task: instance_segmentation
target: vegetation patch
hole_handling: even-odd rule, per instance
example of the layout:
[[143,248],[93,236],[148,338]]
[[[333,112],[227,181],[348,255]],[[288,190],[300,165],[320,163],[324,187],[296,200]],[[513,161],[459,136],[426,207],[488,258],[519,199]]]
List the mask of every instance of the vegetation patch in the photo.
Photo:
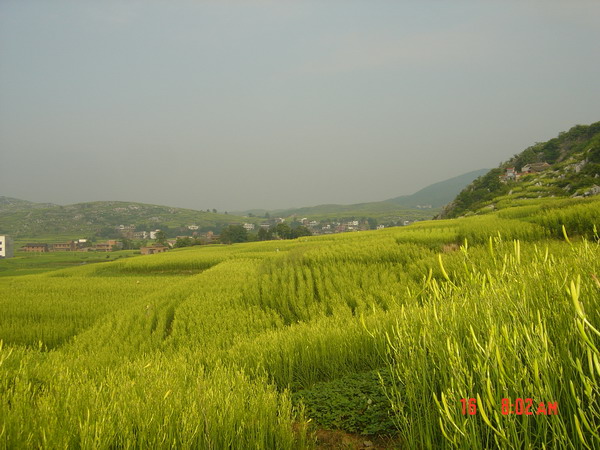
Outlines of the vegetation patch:
[[391,414],[391,405],[385,393],[384,383],[390,384],[390,372],[385,370],[351,374],[329,382],[323,382],[317,383],[310,388],[295,392],[292,397],[295,404],[302,403],[306,409],[306,416],[322,427],[333,430],[341,430],[366,436],[395,435],[397,431]]

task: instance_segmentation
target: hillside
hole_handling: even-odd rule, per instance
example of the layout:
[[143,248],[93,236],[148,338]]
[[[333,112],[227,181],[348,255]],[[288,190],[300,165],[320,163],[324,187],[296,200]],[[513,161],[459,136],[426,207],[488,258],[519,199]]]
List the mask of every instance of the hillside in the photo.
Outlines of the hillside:
[[488,169],[480,169],[430,185],[418,191],[411,195],[397,197],[386,201],[392,203],[409,208],[414,208],[425,205],[431,205],[432,208],[439,208],[444,206],[453,200],[457,194],[474,180],[480,176],[488,172]]
[[198,231],[218,230],[229,223],[251,221],[250,219],[224,214],[140,203],[119,201],[79,203],[65,206],[49,204],[41,204],[0,196],[0,233],[9,234],[18,239],[45,236],[69,236],[90,237],[97,236],[108,237],[115,234],[115,227],[134,225],[137,231],[146,231],[159,229],[176,234],[189,233],[188,225],[198,226]]
[[10,234],[17,239],[37,238],[50,236],[91,237],[110,237],[115,235],[115,227],[122,225],[135,225],[136,231],[163,230],[170,235],[189,234],[188,226],[196,225],[199,232],[218,231],[229,224],[246,222],[259,223],[267,213],[272,217],[308,217],[312,220],[372,218],[383,224],[392,224],[410,221],[430,219],[466,185],[483,172],[480,170],[449,179],[429,186],[411,195],[398,197],[386,201],[344,205],[325,205],[274,211],[254,210],[236,214],[224,214],[140,203],[116,201],[79,203],[65,206],[47,203],[40,203],[0,196],[0,233]]
[[480,175],[486,173],[489,169],[481,169],[430,185],[410,195],[401,196],[383,201],[344,205],[338,204],[326,204],[315,206],[269,211],[261,210],[247,211],[257,215],[263,215],[268,211],[270,215],[285,217],[298,216],[322,219],[334,217],[373,217],[383,222],[400,217],[410,220],[420,220],[432,218],[441,208],[448,203],[467,185]]
[[50,203],[37,203],[19,199],[4,196],[0,196],[0,214],[6,214],[11,212],[30,209],[51,208],[58,206]]
[[458,195],[440,214],[440,218],[452,218],[467,214],[483,212],[510,205],[512,201],[527,199],[549,197],[584,197],[600,194],[600,121],[587,126],[578,125],[546,142],[537,143],[474,181],[462,191]]

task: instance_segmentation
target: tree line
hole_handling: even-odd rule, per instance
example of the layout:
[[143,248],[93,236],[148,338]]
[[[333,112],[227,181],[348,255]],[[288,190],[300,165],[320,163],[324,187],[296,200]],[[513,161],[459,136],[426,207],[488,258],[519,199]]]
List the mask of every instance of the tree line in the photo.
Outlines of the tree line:
[[285,223],[280,223],[269,228],[260,228],[256,234],[249,233],[242,225],[230,225],[224,228],[221,232],[220,239],[221,243],[229,244],[234,243],[239,243],[251,241],[262,241],[278,239],[293,239],[304,236],[312,236],[311,230],[304,226],[291,227]]

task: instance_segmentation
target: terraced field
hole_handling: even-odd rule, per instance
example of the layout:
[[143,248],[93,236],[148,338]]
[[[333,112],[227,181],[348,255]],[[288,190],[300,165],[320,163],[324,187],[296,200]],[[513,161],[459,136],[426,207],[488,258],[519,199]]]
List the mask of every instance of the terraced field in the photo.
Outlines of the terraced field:
[[308,448],[321,445],[322,430],[339,428],[360,439],[405,448],[592,448],[600,446],[599,363],[600,327],[600,200],[526,200],[483,215],[375,231],[227,246],[199,247],[27,275],[0,278],[0,448]]

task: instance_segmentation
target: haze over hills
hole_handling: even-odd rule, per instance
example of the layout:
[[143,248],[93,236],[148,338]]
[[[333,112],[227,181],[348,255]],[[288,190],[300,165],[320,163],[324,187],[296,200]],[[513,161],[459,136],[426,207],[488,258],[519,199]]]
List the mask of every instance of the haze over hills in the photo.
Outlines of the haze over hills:
[[441,213],[440,218],[451,218],[484,210],[492,210],[500,206],[504,207],[513,202],[529,199],[545,197],[586,197],[600,194],[600,121],[587,125],[576,125],[566,132],[561,132],[557,137],[544,142],[540,142],[515,155],[508,161],[475,180],[460,192],[456,198]]
[[453,200],[458,193],[467,185],[480,176],[488,172],[490,169],[480,169],[430,185],[418,191],[411,195],[395,197],[386,201],[405,207],[414,208],[423,205],[430,205],[434,208],[439,208],[444,206]]
[[[250,210],[239,214],[263,215],[267,212],[271,215],[286,217],[294,215],[301,216],[318,216],[318,217],[353,214],[357,216],[364,215],[383,215],[387,213],[396,212],[400,209],[405,210],[437,210],[453,200],[462,189],[478,177],[488,172],[489,169],[480,169],[430,185],[410,195],[400,196],[383,201],[352,204],[347,205],[335,204],[326,204],[315,206],[267,211],[268,210]],[[434,212],[423,215],[432,217]]]
[[135,224],[137,230],[172,230],[176,233],[189,232],[189,226],[198,227],[197,231],[217,230],[228,224],[243,221],[252,221],[251,219],[215,212],[201,211],[132,202],[112,201],[81,203],[70,205],[41,204],[7,197],[0,197],[0,233],[10,234],[16,238],[54,235],[90,237],[95,236],[108,237],[114,235],[116,226]]
[[10,234],[17,238],[56,235],[75,235],[88,237],[95,236],[108,237],[114,234],[115,226],[135,224],[137,230],[147,230],[160,229],[174,235],[189,233],[189,226],[197,227],[198,232],[217,231],[228,224],[248,222],[258,223],[268,217],[309,217],[313,219],[335,218],[340,220],[367,217],[376,219],[381,223],[394,223],[432,218],[438,212],[440,207],[453,199],[460,189],[486,170],[478,170],[434,184],[411,195],[398,197],[385,201],[346,205],[326,205],[275,211],[255,210],[234,214],[220,214],[216,210],[202,211],[132,202],[113,201],[80,203],[66,206],[46,203],[36,203],[8,197],[0,197],[0,233]]

